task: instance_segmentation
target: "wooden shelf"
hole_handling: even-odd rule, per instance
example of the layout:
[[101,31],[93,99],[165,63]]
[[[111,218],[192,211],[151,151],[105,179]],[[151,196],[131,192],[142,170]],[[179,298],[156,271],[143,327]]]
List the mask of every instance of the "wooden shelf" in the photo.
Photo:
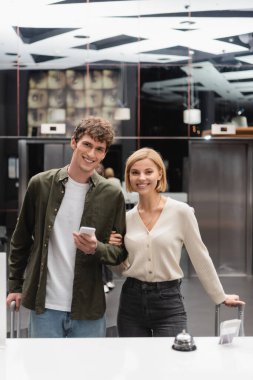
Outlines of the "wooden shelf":
[[236,134],[212,134],[211,129],[207,130],[204,130],[202,133],[202,137],[209,135],[217,137],[232,137],[236,138],[241,137],[253,137],[253,127],[249,126],[251,127],[240,127],[236,128]]

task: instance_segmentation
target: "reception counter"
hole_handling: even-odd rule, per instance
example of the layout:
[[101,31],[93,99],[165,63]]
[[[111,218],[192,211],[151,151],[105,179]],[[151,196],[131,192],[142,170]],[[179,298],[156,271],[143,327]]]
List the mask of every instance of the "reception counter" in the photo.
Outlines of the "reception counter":
[[230,345],[218,345],[219,338],[195,337],[195,343],[198,350],[190,352],[180,352],[172,350],[173,338],[127,338],[121,339],[117,338],[73,339],[7,339],[4,347],[0,348],[0,380],[70,380],[74,379],[99,380],[170,380],[200,380],[217,379],[236,380],[240,379],[247,380],[253,380],[253,337],[245,337],[235,338]]

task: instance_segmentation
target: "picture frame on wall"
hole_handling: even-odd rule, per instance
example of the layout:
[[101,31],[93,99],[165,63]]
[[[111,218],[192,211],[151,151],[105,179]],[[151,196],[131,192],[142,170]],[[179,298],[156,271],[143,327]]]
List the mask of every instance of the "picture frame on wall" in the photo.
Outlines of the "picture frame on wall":
[[117,135],[118,125],[118,121],[114,120],[114,116],[120,94],[120,78],[118,69],[94,69],[87,72],[76,70],[51,70],[40,72],[32,72],[29,79],[28,98],[27,131],[27,136],[41,136],[40,127],[42,123],[66,123],[66,136],[71,136],[75,127],[79,121],[89,115],[100,116],[109,120],[115,128],[115,132]]

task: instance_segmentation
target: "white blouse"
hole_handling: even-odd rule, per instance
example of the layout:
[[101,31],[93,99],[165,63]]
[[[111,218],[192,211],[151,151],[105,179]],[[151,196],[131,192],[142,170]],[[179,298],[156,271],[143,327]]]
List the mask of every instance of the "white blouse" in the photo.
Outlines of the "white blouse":
[[224,301],[226,296],[208,251],[201,238],[198,225],[193,208],[182,202],[167,198],[166,202],[158,220],[150,231],[148,231],[139,214],[137,206],[127,212],[126,223],[127,221],[127,232],[125,236],[125,245],[128,252],[128,257],[124,264],[123,276],[136,278],[142,281],[154,282],[174,280],[182,278],[184,275],[179,264],[181,256],[182,246],[184,245],[199,278],[206,291],[215,303],[218,304]]

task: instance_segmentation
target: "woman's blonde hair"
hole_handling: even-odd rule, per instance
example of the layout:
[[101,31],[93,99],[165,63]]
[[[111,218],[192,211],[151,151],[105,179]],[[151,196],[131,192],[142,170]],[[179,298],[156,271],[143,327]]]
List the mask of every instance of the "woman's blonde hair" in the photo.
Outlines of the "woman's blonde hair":
[[129,193],[133,191],[130,181],[129,176],[131,167],[138,161],[148,158],[154,162],[158,169],[161,174],[161,179],[157,182],[156,191],[159,192],[163,192],[165,191],[167,187],[167,183],[166,170],[163,160],[161,156],[158,152],[153,149],[149,148],[141,148],[129,156],[126,162],[125,173],[125,179],[126,189]]

